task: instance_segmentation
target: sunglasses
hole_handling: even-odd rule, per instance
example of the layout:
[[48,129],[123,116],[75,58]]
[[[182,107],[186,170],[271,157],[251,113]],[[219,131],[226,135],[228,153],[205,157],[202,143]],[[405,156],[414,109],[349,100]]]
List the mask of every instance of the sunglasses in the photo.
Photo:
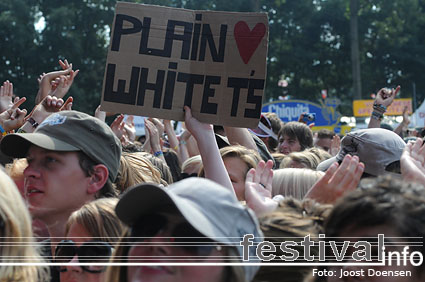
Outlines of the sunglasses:
[[181,173],[181,179],[184,179],[192,177],[198,177],[198,174],[196,173],[191,173],[193,174],[183,173],[185,172]]
[[131,237],[130,239],[132,244],[139,242],[143,242],[147,239],[154,237],[164,232],[169,232],[172,237],[162,237],[167,238],[170,242],[168,246],[172,246],[181,248],[187,253],[194,256],[209,256],[214,249],[221,251],[221,247],[214,241],[206,237],[185,221],[173,225],[174,220],[162,214],[154,214],[141,217],[131,229]]
[[[55,252],[55,263],[69,263],[77,254],[79,263],[95,263],[108,262],[111,256],[113,251],[113,247],[109,243],[101,241],[91,241],[83,243],[81,246],[77,247],[74,241],[70,240],[62,240],[58,245]],[[101,266],[95,265],[93,266],[81,265],[81,268],[85,271],[91,273],[100,273],[106,271],[106,266]],[[59,272],[66,272],[67,268],[63,266],[59,266],[58,269]]]
[[249,130],[259,137],[263,137],[263,138],[267,137],[271,137],[276,140],[277,140],[277,137],[275,133],[273,132],[271,123],[270,121],[265,115],[261,114],[260,119],[260,121],[257,128],[251,129],[249,129]]

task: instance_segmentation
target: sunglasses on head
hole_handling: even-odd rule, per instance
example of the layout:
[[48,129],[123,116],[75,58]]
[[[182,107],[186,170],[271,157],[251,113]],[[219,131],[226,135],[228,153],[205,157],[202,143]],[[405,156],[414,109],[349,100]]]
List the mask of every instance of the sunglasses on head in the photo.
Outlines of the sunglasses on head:
[[171,246],[179,247],[189,254],[197,256],[209,256],[214,249],[221,250],[221,247],[216,244],[216,242],[206,237],[190,225],[188,222],[184,221],[180,223],[173,224],[172,220],[165,215],[159,214],[154,214],[152,215],[147,215],[140,218],[131,230],[131,241],[138,242],[154,237],[163,232],[168,231],[171,237],[165,237],[171,242]]
[[[77,254],[79,263],[97,263],[108,262],[111,256],[113,251],[113,247],[109,243],[101,241],[92,241],[86,242],[81,245],[78,248],[73,240],[62,240],[58,245],[55,252],[55,263],[69,263]],[[106,271],[106,266],[101,266],[95,265],[93,266],[81,265],[82,269],[90,273],[100,273]],[[59,272],[63,272],[67,271],[67,268],[63,266],[58,267]]]
[[273,132],[271,123],[270,121],[265,115],[261,114],[260,121],[257,128],[251,129],[248,130],[250,131],[259,137],[265,138],[266,137],[271,137],[276,140],[278,139],[275,133]]

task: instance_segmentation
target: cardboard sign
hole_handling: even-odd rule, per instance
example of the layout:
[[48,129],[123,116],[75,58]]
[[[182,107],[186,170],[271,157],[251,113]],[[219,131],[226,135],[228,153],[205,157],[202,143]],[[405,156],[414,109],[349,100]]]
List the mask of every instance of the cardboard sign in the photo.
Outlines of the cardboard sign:
[[256,127],[260,117],[265,84],[268,35],[268,21],[266,13],[244,13],[197,11],[119,2],[117,6],[112,31],[105,72],[101,106],[104,111],[162,118],[176,120],[184,120],[183,105],[191,106],[193,115],[201,122],[240,127]]
[[[409,114],[413,113],[412,112],[412,99],[410,98],[402,98],[400,99],[394,99],[393,103],[390,105],[385,113],[385,115],[391,116],[398,115],[402,115],[404,109],[407,105]],[[359,117],[369,117],[371,114],[373,110],[373,106],[374,100],[369,99],[371,100],[354,100],[353,103],[353,110],[354,116]]]

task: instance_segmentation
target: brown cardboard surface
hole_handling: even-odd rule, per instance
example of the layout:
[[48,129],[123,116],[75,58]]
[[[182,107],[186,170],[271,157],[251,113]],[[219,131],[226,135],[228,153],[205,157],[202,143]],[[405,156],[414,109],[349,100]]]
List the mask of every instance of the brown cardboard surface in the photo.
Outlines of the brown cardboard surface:
[[101,105],[104,111],[162,118],[176,120],[184,120],[183,106],[187,103],[192,109],[193,115],[202,122],[222,125],[253,128],[257,126],[260,117],[265,84],[268,35],[268,21],[266,13],[244,13],[201,11],[119,2],[116,7],[116,12],[111,34],[111,39],[105,71]]

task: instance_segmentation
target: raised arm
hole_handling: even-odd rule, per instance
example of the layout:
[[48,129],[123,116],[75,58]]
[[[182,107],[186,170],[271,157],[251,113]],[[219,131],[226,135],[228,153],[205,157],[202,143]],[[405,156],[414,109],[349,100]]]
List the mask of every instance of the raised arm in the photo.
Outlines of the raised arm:
[[168,137],[168,141],[170,145],[170,149],[171,148],[178,153],[179,153],[179,141],[171,124],[171,121],[169,120],[163,120],[164,127],[165,133],[166,133]]
[[383,116],[387,109],[392,103],[393,101],[400,89],[400,86],[398,86],[394,89],[383,88],[377,92],[376,98],[373,105],[373,109],[368,127],[369,128],[378,128],[380,127]]
[[187,128],[191,133],[197,142],[204,167],[205,177],[216,182],[229,189],[236,198],[232,183],[229,176],[222,159],[220,153],[215,137],[212,125],[202,123],[192,116],[191,109],[185,105],[185,123]]
[[30,133],[34,131],[38,126],[40,124],[50,115],[55,112],[61,111],[65,103],[62,98],[53,97],[48,95],[37,105],[34,108],[27,118],[25,123],[20,129],[21,132]]
[[225,126],[224,129],[226,133],[226,135],[230,143],[230,144],[234,145],[238,144],[254,150],[256,151],[258,150],[256,145],[251,135],[248,130],[247,128],[229,127]]
[[163,154],[162,147],[160,139],[160,134],[158,130],[158,127],[149,119],[145,119],[145,128],[149,133],[150,138],[149,138],[151,150],[153,155],[162,159],[165,163],[166,161]]
[[406,106],[403,110],[403,118],[402,122],[398,125],[396,129],[394,129],[394,132],[402,137],[403,137],[403,133],[407,128],[410,122],[408,111],[408,107]]

